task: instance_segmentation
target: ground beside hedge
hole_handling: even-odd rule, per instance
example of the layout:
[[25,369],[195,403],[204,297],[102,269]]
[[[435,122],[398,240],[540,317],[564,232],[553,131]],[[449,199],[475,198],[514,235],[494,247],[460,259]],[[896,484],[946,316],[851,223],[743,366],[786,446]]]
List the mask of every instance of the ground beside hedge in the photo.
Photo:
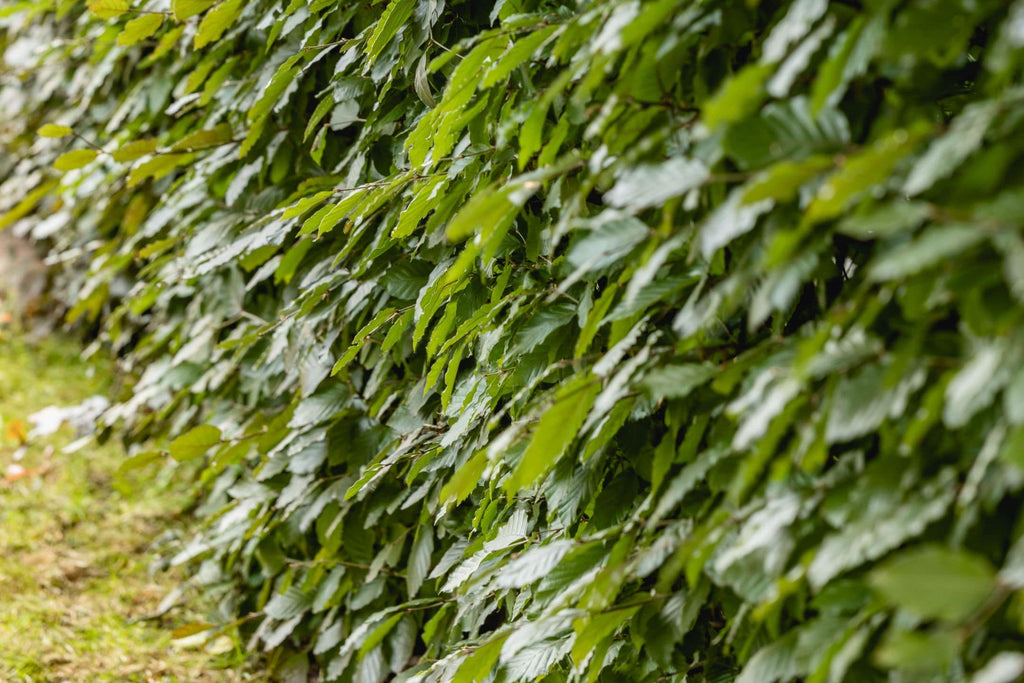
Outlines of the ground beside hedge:
[[77,343],[53,339],[31,344],[0,330],[0,499],[0,666],[0,681],[225,682],[263,680],[261,676],[243,672],[233,640],[218,641],[214,655],[200,647],[179,647],[171,637],[174,629],[206,615],[190,590],[160,617],[161,603],[181,585],[183,574],[160,569],[161,556],[171,552],[185,525],[179,513],[189,500],[188,486],[151,471],[125,474],[118,471],[125,454],[116,444],[87,443],[71,454],[62,451],[76,437],[69,425],[49,437],[30,437],[22,444],[28,416],[45,407],[74,405],[95,394],[107,394],[111,388],[110,363],[82,361]]

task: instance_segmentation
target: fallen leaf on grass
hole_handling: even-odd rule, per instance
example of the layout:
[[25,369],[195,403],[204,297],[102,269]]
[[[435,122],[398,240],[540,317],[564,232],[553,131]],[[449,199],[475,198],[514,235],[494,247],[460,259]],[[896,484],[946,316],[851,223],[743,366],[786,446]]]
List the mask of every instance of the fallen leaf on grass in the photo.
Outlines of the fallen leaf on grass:
[[19,419],[13,419],[6,423],[4,431],[4,437],[9,441],[14,441],[20,444],[25,444],[28,439],[28,432],[27,427],[24,421]]
[[51,468],[48,466],[33,468],[26,468],[22,465],[14,463],[7,466],[5,472],[5,476],[3,480],[3,485],[9,485],[27,477],[40,476],[46,473]]

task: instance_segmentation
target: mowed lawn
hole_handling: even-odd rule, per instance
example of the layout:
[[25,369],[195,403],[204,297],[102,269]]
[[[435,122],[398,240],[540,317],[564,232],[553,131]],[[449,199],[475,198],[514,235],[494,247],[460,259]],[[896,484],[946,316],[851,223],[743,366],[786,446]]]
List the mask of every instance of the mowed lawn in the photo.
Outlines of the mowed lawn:
[[81,359],[77,344],[59,340],[31,343],[0,327],[0,681],[246,681],[267,679],[242,663],[244,644],[225,636],[204,644],[172,639],[173,629],[203,620],[206,612],[195,590],[186,587],[178,600],[164,600],[183,583],[181,573],[163,568],[186,532],[187,517],[181,513],[189,504],[189,473],[158,463],[136,472],[118,472],[126,456],[114,439],[102,446],[89,440],[72,454],[63,450],[78,437],[68,424],[51,437],[25,437],[31,426],[27,417],[46,406],[73,406],[94,395],[109,396],[114,385],[110,365]]

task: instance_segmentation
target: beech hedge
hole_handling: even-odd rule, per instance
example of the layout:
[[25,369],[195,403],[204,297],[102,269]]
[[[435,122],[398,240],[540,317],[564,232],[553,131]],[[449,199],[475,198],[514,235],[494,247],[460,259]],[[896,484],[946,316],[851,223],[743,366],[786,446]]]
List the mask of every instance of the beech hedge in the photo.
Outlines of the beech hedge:
[[137,444],[172,438],[164,451],[135,450],[126,467],[173,467],[173,460],[202,462],[202,531],[174,558],[222,600],[220,613],[289,680],[510,682],[515,681],[963,681],[1009,683],[1024,673],[1024,234],[1024,0],[448,0],[88,0],[7,1],[0,10],[1,224],[47,243],[70,321],[98,331],[102,347],[119,355],[131,388],[107,417],[109,431]]

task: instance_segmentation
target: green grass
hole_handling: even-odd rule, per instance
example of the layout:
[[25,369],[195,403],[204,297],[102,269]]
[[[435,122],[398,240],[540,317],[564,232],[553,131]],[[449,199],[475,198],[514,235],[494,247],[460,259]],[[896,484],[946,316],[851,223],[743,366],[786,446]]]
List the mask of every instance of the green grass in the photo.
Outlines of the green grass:
[[[162,599],[184,580],[175,571],[151,571],[156,556],[153,539],[181,538],[187,531],[188,518],[179,513],[190,503],[186,476],[159,464],[138,472],[122,474],[117,469],[126,457],[119,445],[93,443],[69,455],[61,450],[76,438],[69,426],[52,436],[19,443],[16,422],[49,405],[71,406],[94,394],[111,395],[112,373],[109,364],[82,361],[75,343],[51,340],[32,345],[0,328],[0,681],[244,681],[268,679],[246,664],[236,643],[225,636],[211,644],[184,647],[170,636],[175,627],[202,620],[206,609],[190,591],[181,604],[155,618]],[[24,466],[31,474],[10,480],[10,465]],[[162,551],[173,552],[173,542]]]

